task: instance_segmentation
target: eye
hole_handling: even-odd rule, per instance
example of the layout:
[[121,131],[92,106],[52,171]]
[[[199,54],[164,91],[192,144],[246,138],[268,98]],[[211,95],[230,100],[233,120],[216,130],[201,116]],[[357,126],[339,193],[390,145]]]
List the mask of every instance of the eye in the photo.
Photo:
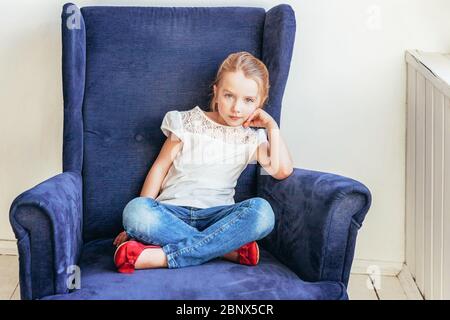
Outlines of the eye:
[[254,99],[248,98],[245,100],[250,103],[253,103],[254,101]]
[[233,96],[230,94],[225,94],[225,97],[229,98]]

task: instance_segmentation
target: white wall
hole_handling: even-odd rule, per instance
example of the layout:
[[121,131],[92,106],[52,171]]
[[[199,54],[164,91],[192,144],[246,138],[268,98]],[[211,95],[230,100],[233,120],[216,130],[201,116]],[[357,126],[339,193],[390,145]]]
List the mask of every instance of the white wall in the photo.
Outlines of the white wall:
[[[365,183],[373,193],[373,203],[358,237],[355,259],[389,262],[404,262],[405,172],[405,97],[406,75],[404,59],[404,49],[415,48],[427,51],[450,51],[450,0],[326,0],[270,1],[74,1],[79,6],[94,5],[214,6],[256,6],[268,9],[279,3],[288,3],[295,9],[298,27],[291,70],[283,103],[282,120],[282,132],[293,155],[296,167],[336,173],[351,177]],[[62,171],[62,120],[60,14],[63,1],[30,1],[21,0],[3,4],[0,25],[0,100],[1,104],[0,115],[0,239],[14,239],[8,218],[9,207],[15,196],[38,183]]]

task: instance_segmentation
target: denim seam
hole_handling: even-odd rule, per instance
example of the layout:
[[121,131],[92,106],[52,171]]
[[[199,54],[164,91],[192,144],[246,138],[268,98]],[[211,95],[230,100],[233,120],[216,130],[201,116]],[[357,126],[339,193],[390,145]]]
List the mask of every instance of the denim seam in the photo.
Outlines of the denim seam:
[[[171,244],[169,244],[167,245],[162,247],[163,251],[165,252],[167,259],[169,267],[172,266],[174,268],[178,268],[179,266],[175,260],[173,256],[173,253],[167,253],[167,251],[165,250],[171,251],[171,247],[170,249]],[[164,249],[163,248],[166,248],[166,250]]]
[[190,215],[189,213],[190,222],[192,222],[193,227],[196,228],[195,220],[193,210],[192,208],[188,209],[191,211],[189,211]]
[[246,207],[246,208],[234,218],[234,219],[227,223],[211,234],[204,239],[190,247],[184,248],[181,249],[172,253],[173,257],[177,257],[177,256],[186,252],[190,252],[193,249],[200,245],[202,245],[209,241],[211,238],[215,237],[218,233],[224,231],[226,226],[227,227],[237,222],[240,217],[251,207],[247,206]]

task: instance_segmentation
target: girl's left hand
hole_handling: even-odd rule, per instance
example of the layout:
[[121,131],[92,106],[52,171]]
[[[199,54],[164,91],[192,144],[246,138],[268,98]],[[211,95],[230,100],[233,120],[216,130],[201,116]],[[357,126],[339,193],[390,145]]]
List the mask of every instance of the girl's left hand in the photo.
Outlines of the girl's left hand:
[[276,121],[270,116],[267,112],[260,108],[257,108],[248,118],[243,124],[243,127],[246,128],[250,126],[255,127],[262,127],[267,128],[272,127],[276,127],[277,125]]
[[124,242],[130,239],[130,238],[126,232],[127,231],[122,231],[115,239],[113,243],[113,245],[118,246]]

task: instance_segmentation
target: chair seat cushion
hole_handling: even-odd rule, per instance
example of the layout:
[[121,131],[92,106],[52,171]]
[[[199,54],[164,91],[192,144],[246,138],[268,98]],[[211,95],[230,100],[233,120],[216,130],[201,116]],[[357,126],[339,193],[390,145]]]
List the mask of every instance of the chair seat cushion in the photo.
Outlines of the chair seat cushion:
[[73,299],[77,300],[92,299],[109,299],[113,300],[126,299],[190,300],[197,299],[210,300],[215,299],[219,300],[226,299],[240,300],[251,299],[269,300],[284,299],[311,299],[344,300],[348,299],[344,283],[334,281],[308,282],[302,280],[294,273],[282,264],[267,251],[260,247],[260,260],[258,266],[250,266],[242,265],[218,258],[209,261],[201,265],[174,269],[167,268],[138,270],[131,274],[118,273],[112,259],[116,247],[112,245],[113,239],[93,240],[84,245],[79,265],[81,272],[81,278],[80,289],[74,289],[68,294],[60,294],[45,297],[41,299]]

